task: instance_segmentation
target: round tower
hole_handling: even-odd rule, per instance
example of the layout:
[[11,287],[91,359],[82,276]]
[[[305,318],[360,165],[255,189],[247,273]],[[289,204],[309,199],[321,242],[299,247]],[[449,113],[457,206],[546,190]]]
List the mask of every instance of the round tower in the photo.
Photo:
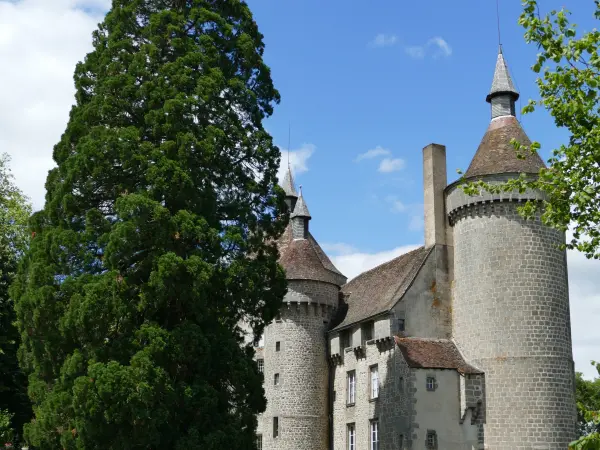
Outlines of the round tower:
[[[453,231],[454,251],[453,335],[468,361],[485,372],[485,413],[483,431],[484,449],[503,450],[530,449],[564,450],[576,436],[576,414],[566,255],[559,247],[565,240],[565,234],[542,225],[539,215],[533,220],[524,220],[517,211],[519,204],[528,200],[539,201],[543,199],[541,192],[490,194],[486,192],[478,196],[467,196],[456,183],[447,188],[446,209]],[[519,160],[510,141],[514,138],[525,146],[531,144],[515,116],[515,103],[519,95],[512,82],[501,50],[498,57],[492,88],[487,98],[492,107],[492,121],[465,175],[470,180],[481,179],[492,183],[505,181],[522,173],[535,177],[544,164],[537,154]]]
[[287,199],[293,207],[290,223],[279,242],[280,263],[286,271],[288,289],[279,317],[266,328],[264,343],[264,378],[267,408],[260,418],[259,430],[262,434],[262,448],[266,450],[322,450],[328,448],[329,416],[328,388],[329,375],[326,334],[331,317],[338,304],[340,286],[346,283],[346,279],[334,266],[309,232],[309,222],[311,217],[301,191],[297,198],[290,198],[296,194],[290,171],[286,189]]

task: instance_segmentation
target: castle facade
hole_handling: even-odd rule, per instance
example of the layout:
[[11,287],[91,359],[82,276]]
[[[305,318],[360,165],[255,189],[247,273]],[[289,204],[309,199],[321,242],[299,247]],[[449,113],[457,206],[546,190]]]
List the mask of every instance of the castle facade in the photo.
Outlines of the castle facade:
[[[559,247],[565,240],[564,234],[543,225],[539,217],[525,221],[516,210],[521,202],[543,200],[542,192],[466,195],[457,183],[447,184],[445,146],[430,144],[423,149],[425,245],[347,281],[330,260],[309,231],[311,216],[301,191],[298,195],[290,170],[283,183],[291,213],[290,224],[279,242],[280,262],[286,270],[289,287],[280,316],[267,327],[256,357],[263,374],[268,408],[259,418],[257,444],[259,450],[398,450],[409,449],[472,450],[564,450],[576,436],[576,414],[566,255]],[[486,99],[491,105],[491,121],[464,178],[499,183],[524,173],[534,177],[545,164],[536,153],[519,160],[511,143],[513,138],[527,146],[530,142],[515,115],[515,103],[519,96],[500,50],[491,90]]]

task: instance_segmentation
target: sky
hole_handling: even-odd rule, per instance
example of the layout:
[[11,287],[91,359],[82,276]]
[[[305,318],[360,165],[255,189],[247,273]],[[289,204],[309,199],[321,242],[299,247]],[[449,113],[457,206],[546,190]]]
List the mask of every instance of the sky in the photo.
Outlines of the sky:
[[[266,44],[264,57],[283,100],[264,124],[284,153],[281,164],[286,165],[288,140],[292,141],[289,159],[312,215],[311,231],[341,271],[350,278],[423,244],[422,148],[431,142],[446,145],[449,182],[458,178],[457,169],[466,170],[490,121],[490,106],[484,101],[491,84],[499,44],[495,0],[401,2],[386,0],[367,2],[332,0],[248,0]],[[110,0],[0,0],[0,152],[9,152],[17,184],[31,199],[36,210],[43,206],[47,171],[53,166],[52,149],[65,128],[74,93],[72,77],[75,65],[91,50],[91,34],[110,6]],[[600,263],[569,251],[569,280],[575,367],[589,378],[596,374],[589,361],[600,358]],[[531,70],[538,49],[525,43],[518,21],[520,2],[500,0],[501,42],[513,78],[521,93],[522,105],[537,95],[536,76]],[[556,128],[551,117],[542,110],[519,118],[530,138],[539,141],[545,158],[568,137],[565,131]],[[566,6],[574,11],[573,19],[584,29],[593,28],[593,0],[544,0],[543,8]]]

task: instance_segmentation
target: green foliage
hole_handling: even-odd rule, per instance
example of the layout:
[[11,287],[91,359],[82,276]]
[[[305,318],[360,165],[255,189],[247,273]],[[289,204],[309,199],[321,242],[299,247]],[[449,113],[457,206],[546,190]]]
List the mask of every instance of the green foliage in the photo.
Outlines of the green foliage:
[[14,278],[18,262],[26,248],[29,240],[27,229],[27,221],[31,213],[31,209],[27,200],[20,190],[16,187],[8,165],[10,160],[7,154],[0,155],[0,446],[20,436],[23,425],[31,419],[31,406],[27,396],[27,379],[18,366],[17,355],[19,336],[15,323],[16,318],[13,299],[9,295],[9,286]]
[[[579,250],[589,258],[600,258],[600,121],[599,115],[600,101],[600,31],[594,29],[577,37],[577,26],[568,22],[569,11],[552,11],[546,16],[540,16],[537,0],[523,0],[523,12],[518,22],[525,28],[525,38],[528,43],[534,43],[540,50],[532,69],[541,75],[537,80],[540,96],[540,100],[531,100],[523,109],[523,113],[532,113],[538,106],[547,109],[554,119],[557,126],[566,128],[570,135],[568,143],[554,150],[547,168],[540,171],[539,178],[521,177],[504,184],[494,186],[479,182],[464,183],[467,192],[474,193],[480,190],[495,192],[517,190],[522,191],[527,188],[540,189],[546,194],[547,199],[541,204],[527,204],[520,210],[524,216],[531,217],[536,210],[542,210],[542,220],[549,225],[565,232],[569,226],[573,226],[573,236],[565,247]],[[517,153],[521,158],[528,152],[539,152],[540,144],[535,142],[528,148],[514,142]],[[600,20],[600,0],[595,0],[595,18]]]
[[[576,377],[576,394],[578,414],[578,425],[581,438],[571,444],[569,449],[580,450],[596,450],[600,449],[600,377],[598,377],[591,381],[583,379],[582,374],[577,372]],[[592,362],[600,375],[600,363]]]
[[12,288],[21,336],[20,363],[29,373],[29,394],[34,404],[35,420],[26,426],[26,439],[38,449],[97,449],[254,450],[257,413],[264,411],[266,402],[252,347],[243,343],[242,320],[250,324],[257,336],[276,315],[287,287],[274,241],[285,228],[283,193],[275,184],[280,153],[261,123],[280,99],[263,58],[263,40],[246,4],[239,0],[113,0],[110,11],[93,36],[94,49],[75,70],[76,98],[65,133],[54,149],[55,167],[48,176],[45,208],[30,219],[34,237]]

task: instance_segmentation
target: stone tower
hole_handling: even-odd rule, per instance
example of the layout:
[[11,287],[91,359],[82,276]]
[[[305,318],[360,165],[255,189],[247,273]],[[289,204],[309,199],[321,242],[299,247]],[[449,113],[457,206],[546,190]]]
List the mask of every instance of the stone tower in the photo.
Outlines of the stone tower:
[[[453,335],[467,360],[485,373],[485,395],[483,436],[486,449],[501,450],[535,449],[562,450],[575,438],[576,419],[574,393],[574,370],[572,354],[566,255],[559,247],[565,240],[564,233],[543,226],[539,217],[529,221],[522,219],[516,210],[521,201],[542,199],[542,192],[492,194],[486,193],[473,197],[466,196],[457,184],[447,187],[446,211],[452,228],[454,252]],[[501,50],[498,55],[492,87],[486,99],[491,105],[492,121],[465,175],[469,180],[504,181],[521,173],[535,175],[544,164],[537,154],[519,160],[510,142],[513,138],[527,146],[530,142],[515,115],[515,101],[520,97],[513,84]]]
[[290,223],[279,242],[280,263],[286,271],[288,290],[278,318],[266,328],[264,338],[264,384],[266,397],[268,401],[266,410],[259,419],[259,436],[263,450],[322,450],[328,448],[329,424],[329,372],[326,333],[333,314],[338,305],[339,292],[346,279],[332,264],[309,231],[310,213],[301,192],[298,197],[289,168],[282,186],[286,194],[286,201],[292,210]]

